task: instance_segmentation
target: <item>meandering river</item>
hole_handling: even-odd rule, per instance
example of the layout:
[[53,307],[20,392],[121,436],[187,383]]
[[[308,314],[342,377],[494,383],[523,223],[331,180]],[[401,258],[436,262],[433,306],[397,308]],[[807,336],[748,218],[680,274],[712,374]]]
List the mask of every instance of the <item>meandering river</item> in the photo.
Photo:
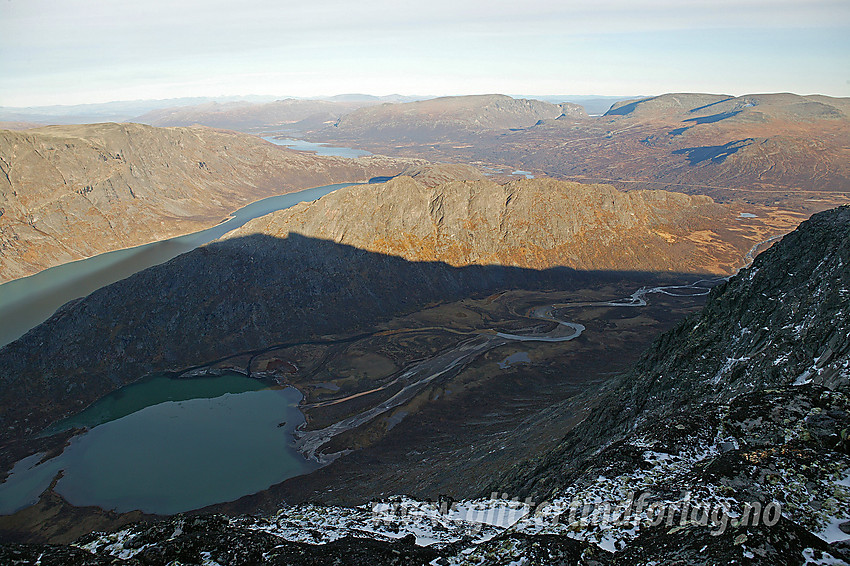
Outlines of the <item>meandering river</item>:
[[[562,342],[577,339],[586,329],[584,325],[563,320],[554,314],[556,310],[585,307],[638,307],[648,305],[644,296],[654,293],[685,297],[707,295],[710,291],[710,287],[723,279],[697,281],[686,285],[643,287],[634,292],[629,298],[613,301],[543,305],[532,308],[525,316],[532,319],[557,323],[554,328],[545,332],[529,332],[521,334],[489,331],[477,331],[465,332],[472,337],[427,359],[417,362],[406,368],[386,384],[368,392],[372,393],[401,385],[401,390],[391,397],[370,408],[321,429],[306,430],[302,427],[296,431],[296,448],[309,460],[327,464],[343,453],[323,454],[320,449],[336,436],[362,425],[383,414],[406,403],[433,381],[461,370],[484,353],[512,342]],[[318,406],[341,403],[359,397],[360,393],[351,396],[313,405]]]

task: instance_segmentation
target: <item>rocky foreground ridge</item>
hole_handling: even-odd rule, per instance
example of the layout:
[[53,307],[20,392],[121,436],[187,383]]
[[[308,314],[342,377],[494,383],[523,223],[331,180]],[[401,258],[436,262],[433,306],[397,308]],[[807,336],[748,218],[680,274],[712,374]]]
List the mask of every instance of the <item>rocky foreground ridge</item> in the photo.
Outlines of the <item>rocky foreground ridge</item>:
[[268,518],[211,516],[177,517],[161,523],[131,525],[115,533],[94,533],[69,546],[5,545],[0,552],[5,561],[77,564],[168,564],[176,560],[183,564],[426,564],[444,565],[573,564],[597,565],[667,563],[706,564],[844,564],[850,559],[850,341],[850,206],[815,215],[728,282],[714,289],[705,308],[657,340],[632,373],[615,380],[598,400],[567,400],[590,403],[587,415],[555,449],[493,480],[494,497],[468,501],[419,502],[400,497],[354,509],[294,506]]
[[203,128],[156,128],[135,124],[97,124],[76,126],[53,126],[18,132],[0,130],[0,282],[26,276],[51,266],[121,248],[138,245],[214,226],[237,208],[265,197],[311,187],[347,181],[366,181],[373,177],[397,174],[412,163],[377,157],[350,159],[314,156],[277,147],[253,136]]

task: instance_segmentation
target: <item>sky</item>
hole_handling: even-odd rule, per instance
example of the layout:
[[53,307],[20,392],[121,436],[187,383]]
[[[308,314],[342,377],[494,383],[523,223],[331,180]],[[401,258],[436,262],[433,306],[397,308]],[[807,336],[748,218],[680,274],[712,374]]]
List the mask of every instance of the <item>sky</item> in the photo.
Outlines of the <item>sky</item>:
[[649,95],[670,92],[708,92],[730,94],[785,92],[850,96],[850,0],[427,0],[319,0],[294,2],[290,0],[0,0],[0,106],[32,106],[200,96],[266,95],[307,97],[348,93],[426,95],[501,93],[536,95]]

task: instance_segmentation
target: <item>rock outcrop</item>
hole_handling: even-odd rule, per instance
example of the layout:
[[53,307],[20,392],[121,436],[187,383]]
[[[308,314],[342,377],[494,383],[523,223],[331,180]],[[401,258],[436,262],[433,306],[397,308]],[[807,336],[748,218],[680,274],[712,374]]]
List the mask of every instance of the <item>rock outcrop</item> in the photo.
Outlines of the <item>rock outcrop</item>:
[[453,265],[503,265],[539,269],[563,266],[581,270],[621,270],[729,274],[739,265],[740,259],[755,242],[721,240],[718,231],[737,222],[734,213],[706,197],[659,191],[621,192],[608,185],[588,185],[544,179],[521,180],[502,185],[489,181],[453,182],[429,188],[404,175],[383,184],[347,188],[328,195],[315,204],[303,203],[283,212],[256,219],[231,234],[232,238],[259,232],[284,238],[289,232],[329,240],[372,252],[399,256],[412,261],[441,261]]

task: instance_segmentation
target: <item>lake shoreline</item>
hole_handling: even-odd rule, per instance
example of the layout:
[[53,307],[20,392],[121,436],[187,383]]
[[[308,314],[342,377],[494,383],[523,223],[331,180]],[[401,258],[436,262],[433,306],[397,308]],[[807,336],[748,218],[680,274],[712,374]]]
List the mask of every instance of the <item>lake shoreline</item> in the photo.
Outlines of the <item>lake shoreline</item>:
[[[0,488],[5,503],[0,512],[8,518],[35,506],[51,492],[75,508],[96,507],[108,513],[140,512],[162,516],[194,511],[212,505],[225,503],[259,492],[288,479],[314,471],[321,463],[304,458],[295,448],[295,430],[307,420],[300,407],[305,393],[292,386],[231,373],[216,377],[149,376],[103,398],[66,420],[67,430],[60,421],[54,434],[61,443],[52,450],[37,452],[19,460]],[[190,478],[204,476],[202,484],[195,484]],[[131,431],[132,443],[123,441]],[[221,429],[211,436],[206,433],[211,429]]]
[[[360,182],[345,182],[298,190],[258,199],[233,211],[224,219],[206,228],[181,235],[104,253],[54,266],[27,277],[16,279],[0,285],[0,316],[5,323],[0,332],[0,348],[16,340],[49,318],[70,301],[84,297],[100,288],[130,276],[144,269],[166,262],[181,254],[216,240],[253,219],[285,209],[300,203],[316,200],[331,192]],[[268,201],[268,205],[264,208],[263,203]]]

